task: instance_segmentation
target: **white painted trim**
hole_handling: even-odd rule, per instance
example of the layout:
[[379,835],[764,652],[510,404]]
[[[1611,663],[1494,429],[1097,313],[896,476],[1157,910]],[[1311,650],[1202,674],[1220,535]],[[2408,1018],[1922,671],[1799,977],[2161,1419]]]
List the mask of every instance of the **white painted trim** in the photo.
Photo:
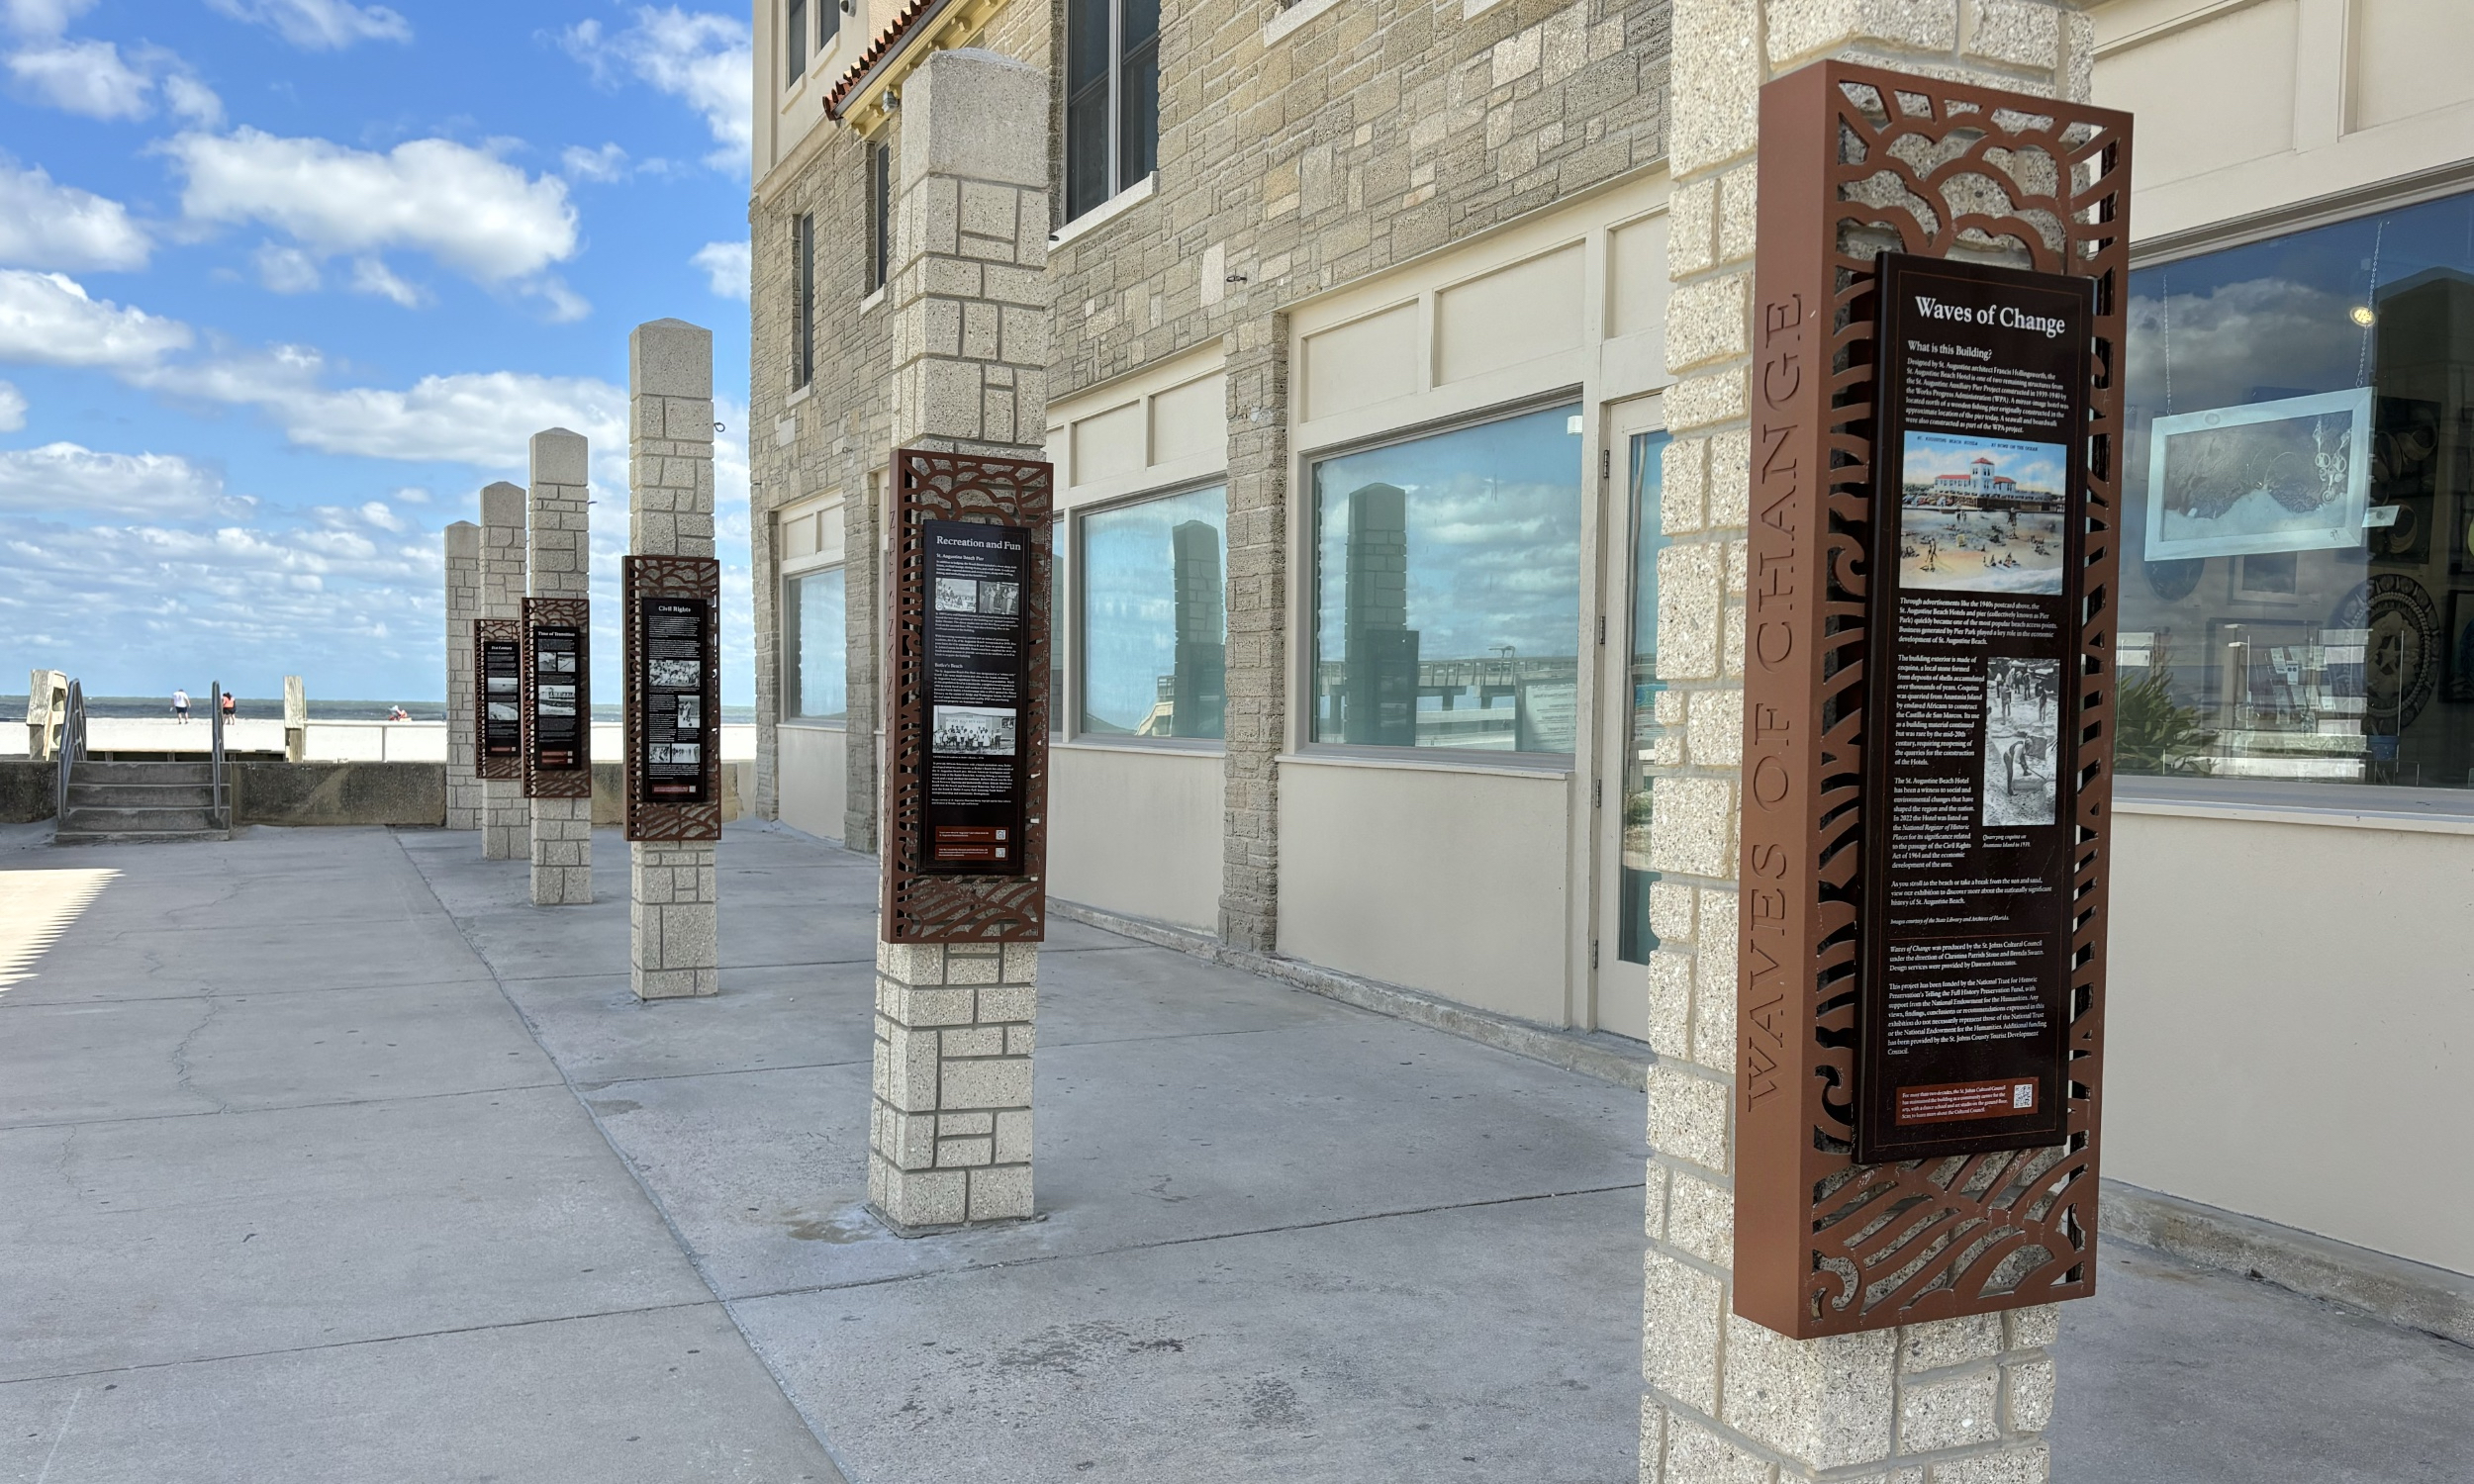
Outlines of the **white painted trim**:
[[[1406,755],[1396,758],[1368,756],[1346,752],[1318,750],[1280,754],[1274,759],[1277,765],[1432,772],[1517,778],[1547,782],[1569,782],[1573,775],[1570,766],[1503,764],[1488,764]],[[1446,751],[1442,749],[1401,749],[1402,754]]]
[[1283,10],[1264,27],[1263,44],[1266,47],[1276,45],[1316,18],[1335,8],[1340,0],[1303,0]]
[[1070,740],[1051,733],[1050,751],[1087,751],[1096,753],[1159,755],[1206,758],[1221,758],[1225,756],[1225,745],[1218,740],[1203,738],[1107,738],[1101,741],[1099,734],[1076,733]]
[[1154,194],[1156,183],[1156,171],[1092,210],[1066,224],[1050,236],[1049,244],[1052,249],[1063,245],[1113,219]]
[[842,721],[819,720],[804,718],[783,718],[775,723],[777,727],[786,729],[839,733],[847,731],[847,723]]
[[864,315],[880,306],[885,300],[887,292],[886,286],[881,285],[863,298],[859,306],[859,313]]
[[2190,799],[2116,797],[2113,807],[2116,814],[2193,818],[2416,833],[2474,836],[2474,816],[2305,806],[2284,806],[2256,803],[2223,803]]

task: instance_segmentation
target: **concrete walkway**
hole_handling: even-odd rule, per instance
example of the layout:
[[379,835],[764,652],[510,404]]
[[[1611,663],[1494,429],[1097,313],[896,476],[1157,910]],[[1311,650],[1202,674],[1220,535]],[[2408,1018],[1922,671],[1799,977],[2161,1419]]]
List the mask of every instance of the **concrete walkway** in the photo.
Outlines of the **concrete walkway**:
[[[1042,966],[1038,1223],[903,1243],[863,1215],[874,863],[785,833],[733,826],[722,847],[724,995],[644,1008],[627,995],[623,841],[596,839],[605,900],[589,908],[531,909],[522,863],[483,863],[472,834],[254,830],[226,845],[44,850],[39,830],[0,833],[0,1481],[911,1480],[1630,1480],[1637,1469],[1642,1121],[1639,1094],[1071,923],[1058,924]],[[2126,1248],[2107,1252],[2100,1298],[2065,1312],[2055,1476],[2066,1483],[2460,1481],[2474,1476],[2474,1352]]]

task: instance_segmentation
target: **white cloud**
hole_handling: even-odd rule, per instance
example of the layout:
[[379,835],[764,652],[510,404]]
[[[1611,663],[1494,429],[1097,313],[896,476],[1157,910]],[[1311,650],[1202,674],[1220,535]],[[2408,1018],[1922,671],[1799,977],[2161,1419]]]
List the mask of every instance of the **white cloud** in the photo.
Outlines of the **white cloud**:
[[386,298],[403,308],[418,308],[424,301],[420,291],[393,273],[382,260],[374,256],[357,258],[353,264],[352,286],[356,291]]
[[322,286],[321,267],[316,258],[296,247],[285,246],[269,241],[261,244],[251,256],[262,285],[273,293],[296,294],[314,292]]
[[568,146],[561,154],[563,168],[570,178],[608,183],[623,178],[630,172],[627,152],[615,142],[608,142],[596,149],[587,149],[581,146]]
[[186,324],[91,298],[82,286],[64,275],[0,268],[0,363],[102,367],[128,374],[150,370],[170,351],[190,345],[194,335]]
[[24,427],[29,407],[26,397],[13,385],[0,380],[0,431],[14,431]]
[[41,166],[20,169],[4,154],[0,154],[0,263],[50,269],[134,269],[145,266],[151,243],[120,203],[71,187],[57,185]]
[[228,136],[185,133],[162,145],[188,176],[182,207],[192,221],[215,223],[258,222],[283,231],[320,255],[367,255],[396,248],[421,250],[481,282],[500,285],[524,279],[577,251],[577,220],[563,181],[548,176],[534,177],[485,151],[436,138],[409,141],[386,153],[355,150],[321,139],[284,139],[245,127]]
[[363,40],[410,42],[413,33],[404,16],[382,5],[359,6],[347,0],[208,0],[212,8],[232,18],[269,28],[294,46],[311,50],[345,48]]
[[38,101],[70,113],[105,120],[143,118],[149,110],[150,78],[128,63],[111,42],[89,41],[58,41],[18,50],[6,57],[6,65],[22,89]]
[[0,0],[0,18],[10,29],[27,36],[48,38],[62,35],[71,21],[93,6],[94,0]]
[[174,455],[96,452],[71,442],[55,442],[38,448],[0,451],[0,510],[61,513],[85,512],[165,520],[247,518],[255,502],[226,495],[222,477],[215,471]]
[[568,51],[607,83],[623,74],[685,102],[700,113],[718,147],[707,160],[717,168],[748,170],[752,139],[752,52],[748,23],[729,15],[684,11],[676,7],[637,6],[634,24],[623,32],[609,35],[597,19],[572,25],[561,39]]
[[220,97],[202,81],[184,72],[175,72],[163,78],[160,85],[165,102],[173,114],[193,126],[208,129],[220,127],[224,119],[224,109]]
[[751,293],[751,245],[748,240],[712,242],[699,249],[691,258],[691,262],[708,273],[711,290],[715,296],[747,301]]

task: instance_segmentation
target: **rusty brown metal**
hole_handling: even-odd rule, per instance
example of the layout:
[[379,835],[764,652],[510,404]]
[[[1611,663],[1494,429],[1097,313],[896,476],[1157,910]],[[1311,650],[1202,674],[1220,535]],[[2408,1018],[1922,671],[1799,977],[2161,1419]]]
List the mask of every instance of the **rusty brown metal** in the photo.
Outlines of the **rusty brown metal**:
[[493,758],[486,747],[488,705],[486,648],[490,642],[513,642],[521,653],[523,629],[520,618],[476,618],[474,622],[473,682],[475,691],[475,774],[479,779],[495,781],[520,781],[523,775],[521,726],[517,753]]
[[[632,841],[686,842],[718,841],[721,829],[721,795],[718,772],[719,566],[717,559],[675,555],[629,555],[621,558],[622,625],[622,667],[624,679],[622,788],[624,837]],[[638,650],[642,640],[641,601],[657,597],[689,598],[705,601],[710,618],[704,633],[704,712],[711,728],[703,759],[706,802],[674,803],[645,798],[641,771],[644,759],[645,668]]]
[[[590,681],[590,619],[588,599],[528,598],[523,599],[522,687],[523,732],[523,777],[526,798],[589,798],[592,793]],[[545,769],[538,766],[534,634],[539,627],[573,625],[579,634],[577,690],[579,759],[573,768]]]
[[[2113,711],[2118,512],[2132,120],[2122,112],[1827,61],[1771,82],[1761,93],[1752,401],[1753,440],[1741,882],[1734,1309],[1786,1336],[1812,1338],[2084,1297],[2094,1290]],[[1865,1166],[1852,1160],[1863,830],[1876,805],[1862,789],[1871,503],[1872,258],[1882,249],[1997,261],[2097,279],[2076,769],[2068,1134],[2062,1146]]]
[[[886,581],[888,618],[884,704],[888,727],[883,794],[881,935],[887,943],[1040,941],[1044,937],[1049,648],[1052,558],[1046,534],[1052,515],[1052,465],[904,447],[893,455]],[[996,876],[932,874],[919,870],[925,821],[924,773],[928,733],[925,568],[921,525],[928,520],[978,521],[1033,528],[1032,568],[1025,607],[1025,697],[1016,739],[1028,791],[1020,875]]]

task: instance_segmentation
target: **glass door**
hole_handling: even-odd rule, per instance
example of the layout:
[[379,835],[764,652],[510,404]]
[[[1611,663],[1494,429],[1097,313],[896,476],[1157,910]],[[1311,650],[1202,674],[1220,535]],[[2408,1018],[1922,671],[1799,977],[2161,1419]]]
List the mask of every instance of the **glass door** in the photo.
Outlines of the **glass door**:
[[1600,692],[1611,702],[1601,707],[1594,837],[1596,1024],[1599,1029],[1646,1041],[1648,1034],[1648,961],[1658,942],[1651,924],[1649,843],[1658,696],[1664,688],[1657,671],[1658,558],[1665,543],[1661,506],[1663,451],[1667,439],[1658,397],[1617,404],[1607,411],[1606,579]]

